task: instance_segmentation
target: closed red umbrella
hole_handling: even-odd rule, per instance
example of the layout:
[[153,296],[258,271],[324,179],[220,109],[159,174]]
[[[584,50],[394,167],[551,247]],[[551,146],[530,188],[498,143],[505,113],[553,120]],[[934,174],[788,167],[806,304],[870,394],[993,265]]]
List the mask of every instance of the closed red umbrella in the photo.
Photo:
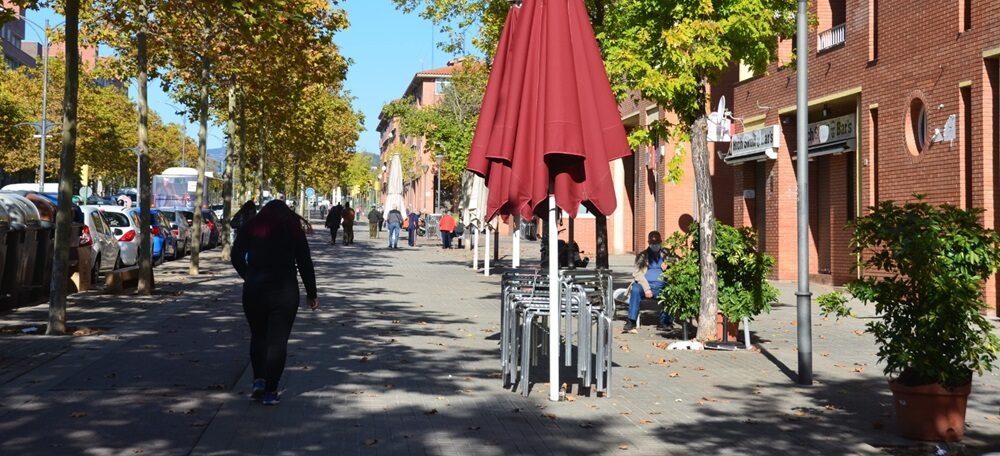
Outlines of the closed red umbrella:
[[[510,8],[499,42],[470,153],[468,169],[484,177],[489,191],[486,215],[488,221],[498,215],[520,214],[528,218],[544,207],[549,210],[550,315],[559,315],[558,300],[555,218],[555,205],[575,217],[582,202],[605,216],[617,209],[609,162],[630,155],[625,133],[583,0],[523,0],[523,5]],[[558,399],[558,318],[550,318],[550,399]]]

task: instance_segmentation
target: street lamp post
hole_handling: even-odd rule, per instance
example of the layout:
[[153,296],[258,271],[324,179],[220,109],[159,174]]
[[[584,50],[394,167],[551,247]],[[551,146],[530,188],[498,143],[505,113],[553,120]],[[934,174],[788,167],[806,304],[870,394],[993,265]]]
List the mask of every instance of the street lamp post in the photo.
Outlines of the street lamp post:
[[42,53],[43,69],[43,86],[41,120],[34,126],[39,133],[40,137],[40,147],[39,182],[39,192],[44,192],[45,168],[45,163],[46,139],[48,132],[54,125],[47,120],[47,105],[48,57],[49,41],[47,31],[49,27],[49,21],[46,20],[43,27],[27,18],[19,14],[17,16],[40,32],[42,40],[43,49]]
[[442,206],[441,195],[441,181],[442,163],[444,158],[443,154],[440,153],[436,155],[437,165],[437,202],[435,206],[435,210],[438,210]]

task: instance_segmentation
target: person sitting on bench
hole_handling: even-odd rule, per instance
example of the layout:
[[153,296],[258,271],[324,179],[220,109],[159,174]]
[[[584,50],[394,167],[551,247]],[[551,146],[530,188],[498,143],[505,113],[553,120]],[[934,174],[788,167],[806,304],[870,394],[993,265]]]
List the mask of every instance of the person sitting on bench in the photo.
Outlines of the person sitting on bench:
[[[633,276],[634,282],[631,287],[629,298],[628,320],[624,327],[623,332],[628,333],[637,333],[637,320],[639,316],[640,303],[644,298],[649,299],[655,298],[660,292],[664,285],[661,275],[667,266],[667,251],[662,248],[662,237],[658,231],[651,231],[648,236],[648,248],[637,254]],[[672,321],[665,321],[666,325],[672,324]]]

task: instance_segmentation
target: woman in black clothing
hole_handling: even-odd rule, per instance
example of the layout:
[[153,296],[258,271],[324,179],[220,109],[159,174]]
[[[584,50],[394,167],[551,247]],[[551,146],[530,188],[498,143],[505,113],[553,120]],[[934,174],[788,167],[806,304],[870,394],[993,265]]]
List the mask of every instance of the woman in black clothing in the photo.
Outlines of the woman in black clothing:
[[251,331],[250,355],[254,378],[252,398],[263,400],[264,405],[274,405],[278,403],[277,387],[285,365],[288,340],[299,303],[299,295],[296,268],[300,274],[307,293],[307,304],[313,310],[318,308],[316,281],[308,244],[298,216],[281,200],[273,200],[265,205],[258,214],[241,227],[232,249],[232,264],[245,282],[243,288],[243,306]]

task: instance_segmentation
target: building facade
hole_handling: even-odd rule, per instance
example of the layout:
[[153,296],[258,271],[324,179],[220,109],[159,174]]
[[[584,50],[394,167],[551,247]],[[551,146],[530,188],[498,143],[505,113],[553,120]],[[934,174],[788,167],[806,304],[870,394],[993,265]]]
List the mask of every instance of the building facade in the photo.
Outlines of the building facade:
[[24,41],[27,24],[23,17],[25,10],[22,8],[12,6],[8,0],[2,0],[3,7],[13,9],[18,12],[18,16],[6,23],[0,26],[0,46],[2,46],[4,58],[4,63],[7,68],[14,69],[23,66],[27,66],[34,67],[36,60],[38,53],[30,52],[41,47],[35,42]]
[[[380,158],[382,174],[380,178],[381,202],[384,202],[387,189],[388,169],[394,147],[402,146],[411,149],[415,157],[408,170],[404,170],[404,196],[408,210],[421,213],[435,213],[437,164],[436,159],[427,146],[425,138],[403,135],[398,118],[388,118],[384,112],[379,114],[379,123],[376,129],[380,136]],[[417,72],[403,94],[402,99],[410,97],[417,108],[435,105],[439,102],[454,72],[461,68],[462,60],[452,60],[444,67]]]
[[[998,116],[1000,96],[1000,2],[955,1],[945,3],[928,0],[818,0],[810,4],[818,24],[808,37],[809,98],[810,274],[814,280],[839,285],[858,277],[857,258],[850,249],[851,222],[878,202],[911,200],[914,194],[924,194],[929,202],[985,209],[983,224],[995,228],[1000,220],[1000,195],[996,192],[1000,154]],[[731,86],[736,133],[726,160],[734,170],[731,197],[735,224],[754,227],[759,234],[761,247],[777,259],[774,279],[793,280],[796,276],[796,194],[795,69],[791,66],[792,40],[780,42],[778,60],[765,75],[753,75],[743,69]],[[996,313],[997,280],[989,281],[986,298]]]

